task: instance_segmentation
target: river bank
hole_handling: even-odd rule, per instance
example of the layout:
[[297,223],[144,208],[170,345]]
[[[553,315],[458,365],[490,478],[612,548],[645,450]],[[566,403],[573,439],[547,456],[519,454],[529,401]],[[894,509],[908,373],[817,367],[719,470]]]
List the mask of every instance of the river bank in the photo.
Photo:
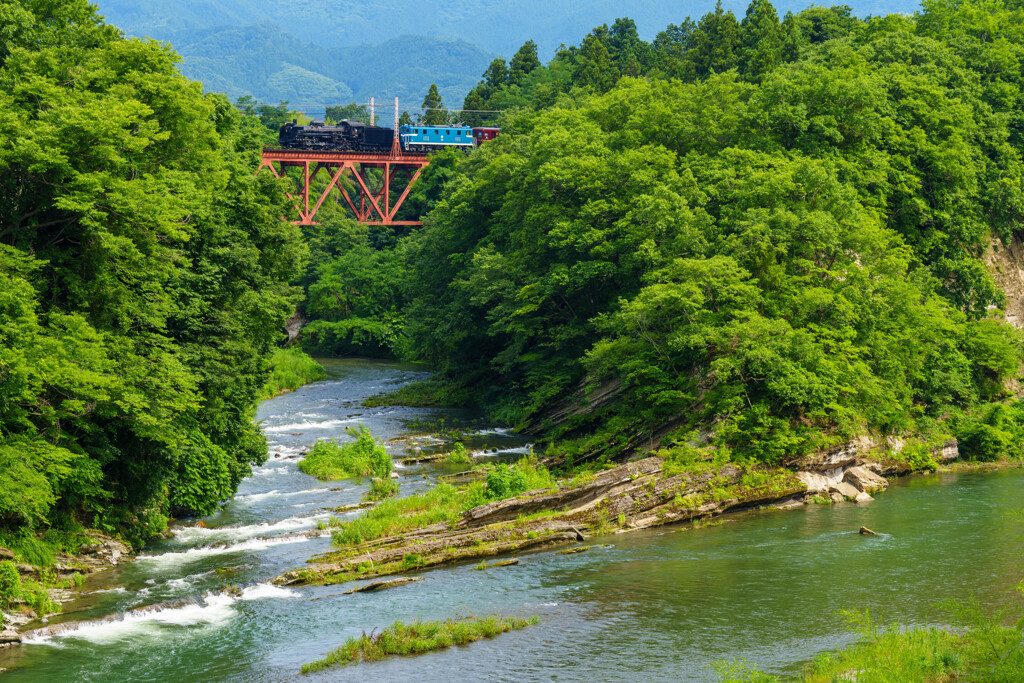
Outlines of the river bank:
[[[460,468],[442,463],[401,464],[414,448],[440,448],[421,425],[460,424],[467,447],[480,462],[514,461],[529,451],[528,441],[484,422],[474,413],[446,409],[364,408],[363,398],[423,377],[421,368],[388,362],[327,361],[328,379],[264,403],[259,415],[271,445],[271,459],[242,484],[238,496],[212,517],[181,521],[131,563],[89,576],[66,613],[30,628],[49,630],[28,636],[26,645],[0,652],[6,680],[90,681],[160,679],[280,681],[354,637],[400,620],[443,620],[467,614],[539,615],[539,625],[497,639],[414,658],[383,661],[330,672],[322,680],[423,677],[441,666],[463,680],[547,678],[629,680],[638,669],[624,670],[621,662],[640,662],[651,677],[715,680],[708,663],[741,656],[771,671],[789,671],[821,652],[849,645],[853,637],[835,609],[869,607],[879,620],[934,625],[944,617],[932,607],[937,599],[978,593],[985,604],[998,604],[1019,577],[1019,524],[1001,512],[1019,502],[1020,469],[981,474],[951,471],[898,478],[871,504],[800,505],[789,510],[732,511],[743,523],[666,525],[626,533],[586,531],[588,551],[573,553],[517,551],[518,564],[478,571],[471,560],[411,574],[423,579],[382,592],[341,594],[352,586],[271,586],[268,581],[304,565],[309,557],[338,550],[318,526],[334,517],[357,518],[367,481],[320,482],[298,471],[294,464],[315,439],[336,436],[348,425],[365,423],[393,454],[404,497],[421,493]],[[860,525],[879,531],[879,536],[859,536]],[[356,506],[341,514],[333,508]]]

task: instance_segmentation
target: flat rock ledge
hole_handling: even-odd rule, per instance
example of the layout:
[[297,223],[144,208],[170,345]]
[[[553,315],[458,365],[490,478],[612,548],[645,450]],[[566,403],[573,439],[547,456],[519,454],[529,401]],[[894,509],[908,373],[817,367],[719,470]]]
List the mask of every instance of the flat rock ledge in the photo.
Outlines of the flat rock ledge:
[[[880,453],[898,452],[903,443],[880,444],[866,437],[792,462],[786,468],[742,468],[731,464],[719,467],[707,466],[678,474],[665,471],[665,461],[654,456],[630,462],[553,490],[536,490],[473,508],[452,524],[440,523],[405,533],[334,550],[311,558],[306,567],[290,571],[273,580],[280,585],[329,584],[396,574],[466,561],[537,550],[583,541],[587,535],[616,533],[670,524],[701,520],[728,512],[767,506],[787,508],[815,500],[870,502],[873,494],[888,487],[886,476],[898,476],[911,471],[906,463]],[[957,441],[950,441],[935,449],[932,456],[941,463],[958,458]]]
[[351,594],[361,592],[375,592],[423,580],[423,577],[401,577],[395,579],[371,582],[344,592],[344,594]]
[[[280,585],[329,584],[394,574],[470,560],[517,553],[578,542],[584,535],[632,530],[703,518],[730,510],[764,505],[804,494],[808,487],[788,469],[758,470],[755,476],[733,465],[671,475],[664,472],[664,459],[649,456],[596,474],[586,481],[554,490],[530,491],[509,499],[489,503],[469,510],[455,524],[440,523],[404,534],[378,539],[313,557],[308,567],[285,573],[274,580]],[[529,519],[538,512],[547,514]]]

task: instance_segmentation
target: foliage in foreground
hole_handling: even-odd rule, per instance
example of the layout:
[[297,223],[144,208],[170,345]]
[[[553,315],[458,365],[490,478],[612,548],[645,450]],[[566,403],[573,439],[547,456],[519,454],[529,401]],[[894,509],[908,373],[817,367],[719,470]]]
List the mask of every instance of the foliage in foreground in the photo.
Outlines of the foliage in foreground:
[[[1007,682],[1024,680],[1024,644],[1022,640],[1023,619],[1010,627],[1002,625],[1007,612],[987,615],[977,603],[951,605],[957,630],[951,631],[935,628],[909,629],[896,624],[881,626],[874,623],[868,612],[844,612],[861,639],[857,644],[836,653],[826,653],[817,657],[797,680],[807,683],[829,683],[833,681],[851,679],[851,671],[859,683],[917,683],[921,681],[944,681]],[[774,683],[787,679],[760,671],[757,667],[742,659],[714,664],[720,683]]]
[[289,392],[312,382],[326,378],[326,373],[322,365],[298,348],[276,349],[270,359],[271,366],[270,374],[261,392],[261,398],[265,399]]
[[310,451],[297,465],[302,472],[323,480],[332,480],[370,476],[385,479],[390,477],[393,463],[385,448],[374,439],[370,431],[362,424],[356,428],[348,427],[345,431],[356,440],[350,442],[340,443],[333,441],[318,441]]
[[376,661],[390,656],[416,654],[466,644],[538,623],[536,616],[523,619],[510,617],[490,616],[483,618],[471,618],[457,621],[449,619],[444,621],[430,622],[414,621],[408,624],[398,621],[379,632],[348,639],[343,645],[324,658],[302,666],[301,673],[312,673],[331,666]]

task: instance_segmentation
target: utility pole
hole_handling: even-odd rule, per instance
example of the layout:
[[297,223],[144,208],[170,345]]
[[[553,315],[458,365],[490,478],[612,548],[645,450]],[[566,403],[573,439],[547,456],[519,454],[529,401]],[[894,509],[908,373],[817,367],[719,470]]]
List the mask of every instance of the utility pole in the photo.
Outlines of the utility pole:
[[399,135],[399,99],[396,95],[395,99],[393,144],[392,147],[392,156],[397,157],[401,155],[401,149]]
[[370,104],[370,125],[373,126],[375,125],[375,104],[374,99],[375,98],[371,97]]

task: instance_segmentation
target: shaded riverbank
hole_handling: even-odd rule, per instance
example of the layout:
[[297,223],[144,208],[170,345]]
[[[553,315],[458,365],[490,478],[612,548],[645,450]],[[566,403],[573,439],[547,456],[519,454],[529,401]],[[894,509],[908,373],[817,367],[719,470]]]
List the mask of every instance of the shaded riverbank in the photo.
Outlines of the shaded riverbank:
[[[368,482],[320,482],[297,471],[294,462],[315,439],[340,435],[346,425],[364,422],[380,439],[403,439],[388,446],[397,459],[416,444],[427,451],[429,441],[407,439],[419,423],[460,420],[474,427],[469,450],[499,449],[481,458],[515,458],[526,450],[524,441],[457,411],[361,407],[362,398],[424,376],[417,367],[384,362],[327,361],[329,379],[266,402],[259,413],[272,444],[271,459],[243,484],[238,497],[200,528],[188,521],[130,565],[89,578],[83,588],[92,593],[67,606],[75,611],[47,625],[105,618],[0,654],[5,680],[102,681],[114,680],[277,681],[293,679],[302,664],[324,656],[346,639],[399,620],[438,620],[462,614],[540,615],[539,625],[462,648],[326,672],[323,681],[436,676],[441,669],[462,680],[594,679],[635,680],[641,670],[647,678],[713,680],[709,662],[741,656],[770,670],[791,671],[820,651],[845,645],[854,639],[835,610],[869,607],[878,621],[898,620],[911,624],[941,623],[937,600],[977,593],[986,604],[1000,603],[1019,579],[1021,519],[1006,512],[1019,508],[1024,475],[1018,468],[988,474],[951,472],[902,478],[869,504],[806,505],[792,510],[752,512],[714,528],[666,527],[587,539],[592,548],[582,553],[526,552],[517,565],[477,572],[472,561],[418,574],[424,580],[378,593],[341,594],[347,586],[274,587],[267,584],[274,576],[303,565],[311,555],[333,549],[316,528],[330,508],[359,502]],[[399,468],[404,495],[427,488],[452,467],[430,463]],[[879,531],[878,537],[859,536],[860,525]]]

